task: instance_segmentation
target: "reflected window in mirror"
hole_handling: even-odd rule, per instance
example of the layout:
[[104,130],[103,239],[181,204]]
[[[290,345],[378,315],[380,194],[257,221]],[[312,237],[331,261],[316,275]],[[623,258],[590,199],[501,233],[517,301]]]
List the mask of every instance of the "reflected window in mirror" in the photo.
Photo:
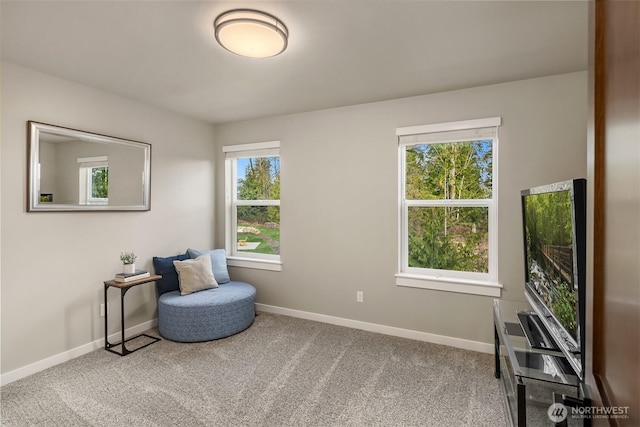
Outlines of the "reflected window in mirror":
[[108,177],[109,173],[108,160],[108,156],[100,156],[98,157],[86,157],[77,159],[79,168],[79,201],[80,205],[108,205]]

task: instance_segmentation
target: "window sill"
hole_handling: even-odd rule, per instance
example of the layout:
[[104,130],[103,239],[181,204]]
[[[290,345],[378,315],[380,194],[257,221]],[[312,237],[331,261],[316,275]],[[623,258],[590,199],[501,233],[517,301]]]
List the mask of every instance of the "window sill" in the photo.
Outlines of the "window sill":
[[475,281],[459,279],[446,278],[399,273],[395,275],[397,286],[411,287],[436,290],[486,296],[501,298],[501,291],[503,287],[501,284],[492,282]]
[[227,265],[232,267],[236,267],[258,269],[272,271],[282,271],[282,262],[278,261],[258,259],[253,258],[233,257],[227,257]]

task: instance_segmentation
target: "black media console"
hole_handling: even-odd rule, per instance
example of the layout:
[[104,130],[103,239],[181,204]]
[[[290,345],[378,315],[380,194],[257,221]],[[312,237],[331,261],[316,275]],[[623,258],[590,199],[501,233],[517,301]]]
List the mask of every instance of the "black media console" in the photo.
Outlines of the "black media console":
[[[584,395],[584,385],[562,352],[553,344],[553,340],[529,305],[523,302],[494,300],[495,378],[500,378],[505,398],[505,408],[512,426],[587,426],[590,420],[572,415],[571,405],[586,406],[589,402]],[[565,416],[563,420],[553,419],[549,414],[559,413],[553,404],[560,404]]]

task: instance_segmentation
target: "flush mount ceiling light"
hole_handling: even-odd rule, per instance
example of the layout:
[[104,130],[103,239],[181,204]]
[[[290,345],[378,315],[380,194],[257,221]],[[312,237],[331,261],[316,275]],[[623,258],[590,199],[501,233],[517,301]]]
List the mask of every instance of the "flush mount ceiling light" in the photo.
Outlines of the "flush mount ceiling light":
[[288,31],[285,25],[276,17],[260,11],[248,9],[235,9],[223,13],[214,20],[215,38],[222,47],[233,53],[243,56],[257,58],[265,58],[275,56],[281,53],[286,49],[288,42]]

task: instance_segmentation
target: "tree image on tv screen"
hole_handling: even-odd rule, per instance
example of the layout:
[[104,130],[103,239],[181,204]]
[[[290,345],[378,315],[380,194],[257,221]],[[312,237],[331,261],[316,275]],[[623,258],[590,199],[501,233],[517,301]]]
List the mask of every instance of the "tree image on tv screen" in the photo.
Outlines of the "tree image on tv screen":
[[529,280],[544,302],[551,310],[557,319],[575,340],[577,336],[577,303],[573,283],[573,260],[571,202],[569,191],[562,191],[531,195],[525,199],[526,235],[526,242]]

